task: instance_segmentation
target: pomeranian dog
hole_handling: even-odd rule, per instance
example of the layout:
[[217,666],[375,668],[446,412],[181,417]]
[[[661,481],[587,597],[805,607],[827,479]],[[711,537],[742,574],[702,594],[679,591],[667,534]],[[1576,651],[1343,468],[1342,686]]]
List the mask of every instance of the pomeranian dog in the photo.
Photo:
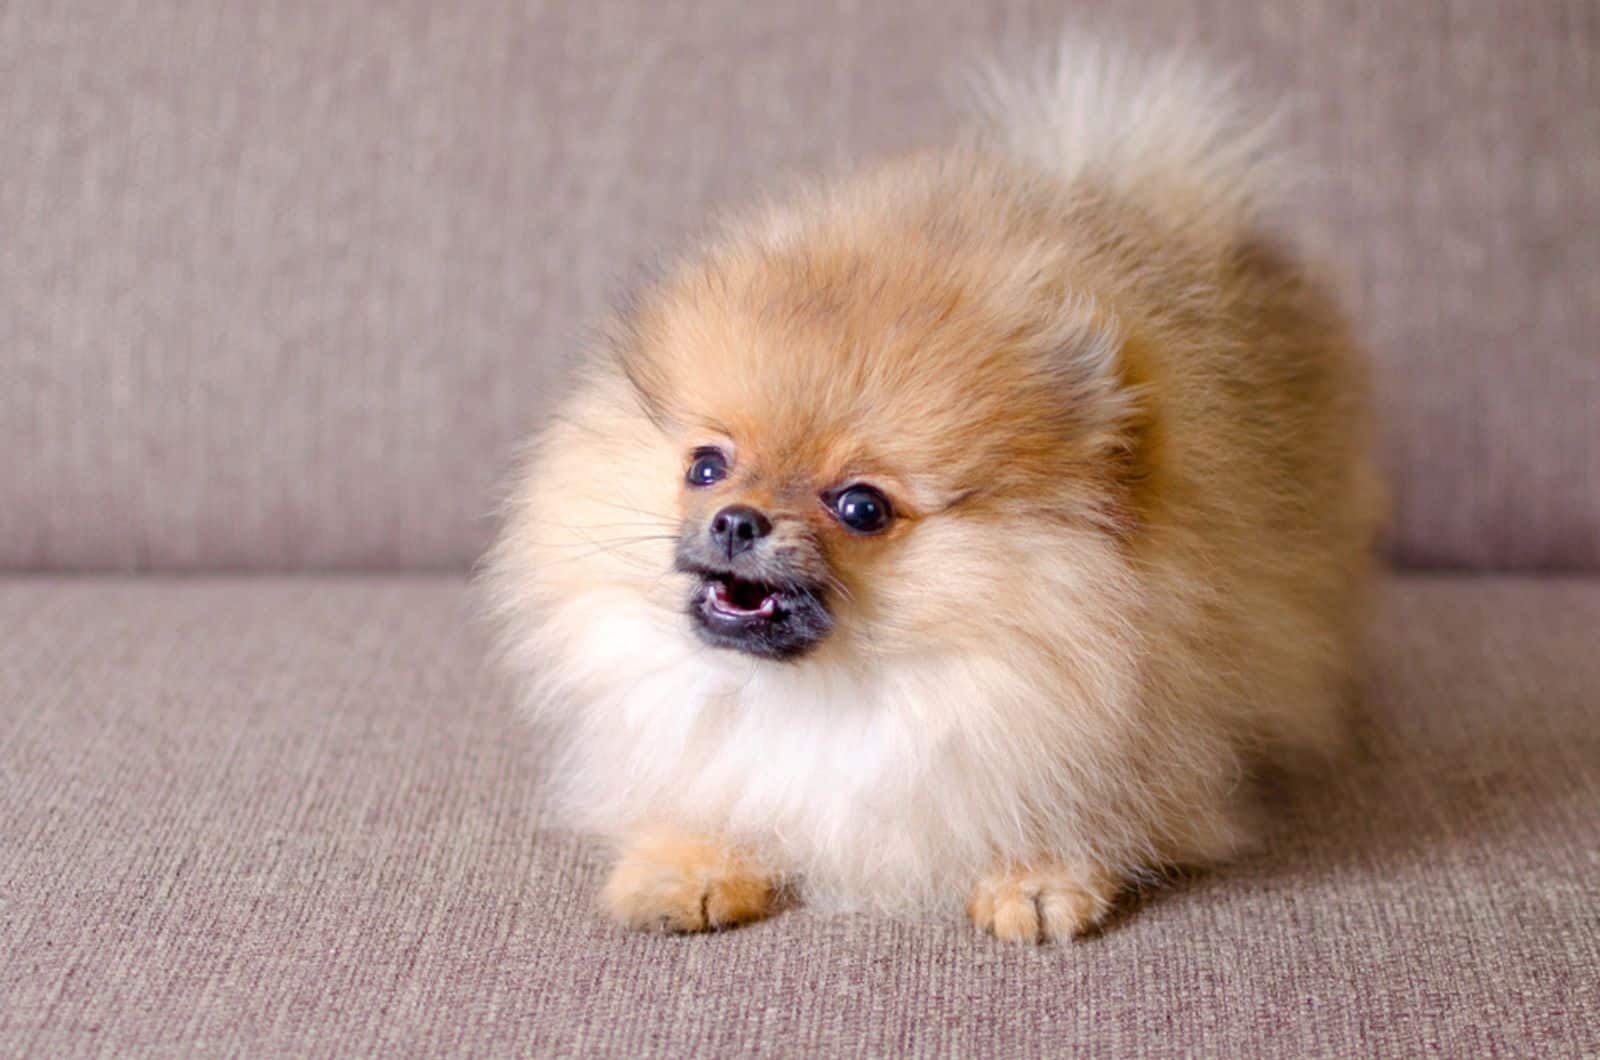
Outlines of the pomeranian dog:
[[1067,47],[1041,76],[987,81],[976,127],[952,147],[889,161],[741,216],[621,310],[594,348],[581,382],[533,445],[487,572],[533,715],[547,727],[561,819],[618,845],[602,904],[624,924],[687,933],[759,919],[791,894],[827,906],[923,913],[948,904],[1004,940],[1066,940],[1101,924],[1125,886],[1175,866],[1200,866],[1233,856],[1251,836],[1255,768],[1338,745],[1380,495],[1370,466],[1364,366],[1331,299],[1268,231],[1264,187],[1276,182],[1260,131],[1216,84],[1178,60],[1139,64],[1099,49]]

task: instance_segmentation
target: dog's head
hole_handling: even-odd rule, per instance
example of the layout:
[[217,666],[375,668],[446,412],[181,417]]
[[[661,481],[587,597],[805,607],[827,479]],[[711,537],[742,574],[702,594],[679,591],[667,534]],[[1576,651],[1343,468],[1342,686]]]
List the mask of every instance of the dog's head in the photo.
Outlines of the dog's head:
[[865,650],[913,650],[995,627],[1030,630],[1040,565],[1065,562],[1056,545],[1063,531],[1102,532],[1126,514],[1132,404],[1118,361],[1119,340],[1105,314],[1072,292],[1055,260],[1033,243],[1007,243],[1004,226],[977,215],[967,223],[990,226],[982,238],[939,234],[961,217],[913,218],[900,228],[855,223],[847,213],[803,225],[776,218],[761,236],[731,240],[677,271],[638,299],[609,337],[611,359],[540,448],[545,530],[582,560],[549,553],[570,591],[623,583],[679,611],[685,627],[707,645],[770,660],[798,660],[834,642]]

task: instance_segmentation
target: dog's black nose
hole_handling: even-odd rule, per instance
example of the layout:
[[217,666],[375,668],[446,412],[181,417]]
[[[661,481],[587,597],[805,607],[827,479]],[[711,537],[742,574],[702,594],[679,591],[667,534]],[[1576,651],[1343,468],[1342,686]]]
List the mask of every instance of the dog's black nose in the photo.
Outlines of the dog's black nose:
[[709,533],[714,543],[729,559],[753,547],[757,540],[767,535],[772,529],[771,523],[761,511],[746,505],[731,505],[718,511],[710,522]]

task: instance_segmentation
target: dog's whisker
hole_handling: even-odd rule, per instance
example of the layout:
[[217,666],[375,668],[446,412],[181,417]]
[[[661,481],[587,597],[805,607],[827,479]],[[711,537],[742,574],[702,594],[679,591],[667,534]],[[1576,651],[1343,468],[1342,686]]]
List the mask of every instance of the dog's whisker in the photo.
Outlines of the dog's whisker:
[[620,503],[610,498],[591,498],[593,503],[638,515],[654,520],[658,520],[664,524],[674,524],[676,520],[675,516]]
[[639,541],[675,541],[679,538],[677,534],[650,533],[648,534],[624,535],[609,537],[593,537],[586,535],[579,535],[583,540],[576,542],[535,542],[542,547],[562,547],[573,544],[594,544],[623,543]]

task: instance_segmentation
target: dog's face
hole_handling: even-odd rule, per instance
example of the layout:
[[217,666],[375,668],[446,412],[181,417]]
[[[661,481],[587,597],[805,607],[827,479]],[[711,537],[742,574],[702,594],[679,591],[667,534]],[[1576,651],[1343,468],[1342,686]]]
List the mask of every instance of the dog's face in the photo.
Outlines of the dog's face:
[[[761,415],[721,418],[686,451],[679,503],[681,521],[674,559],[677,569],[692,576],[686,607],[695,632],[708,643],[767,658],[786,659],[804,655],[828,637],[840,620],[863,617],[850,603],[886,599],[888,586],[871,584],[876,573],[901,552],[928,505],[911,484],[906,463],[891,460],[846,424],[814,413],[800,418]],[[940,493],[934,502],[949,507]]]
[[1126,419],[1103,321],[1025,289],[995,291],[993,262],[941,261],[901,247],[837,248],[813,243],[789,250],[727,255],[680,275],[640,303],[613,342],[640,421],[630,436],[651,438],[655,457],[616,465],[624,478],[650,475],[649,494],[672,503],[671,577],[649,579],[650,592],[672,584],[689,630],[708,645],[770,660],[795,660],[835,644],[865,650],[912,650],[998,627],[1028,632],[1040,564],[1060,563],[1053,543],[1062,531],[1105,524],[1119,501],[1114,465]]
[[811,507],[824,505],[842,521],[847,517],[860,533],[885,531],[892,516],[890,504],[876,486],[857,484],[812,494],[810,479],[772,482],[759,466],[743,468],[735,441],[725,438],[691,450],[685,475],[684,514],[675,556],[676,567],[693,578],[686,607],[695,631],[708,643],[770,658],[792,658],[808,652],[826,637],[835,623],[830,600],[836,582]]

